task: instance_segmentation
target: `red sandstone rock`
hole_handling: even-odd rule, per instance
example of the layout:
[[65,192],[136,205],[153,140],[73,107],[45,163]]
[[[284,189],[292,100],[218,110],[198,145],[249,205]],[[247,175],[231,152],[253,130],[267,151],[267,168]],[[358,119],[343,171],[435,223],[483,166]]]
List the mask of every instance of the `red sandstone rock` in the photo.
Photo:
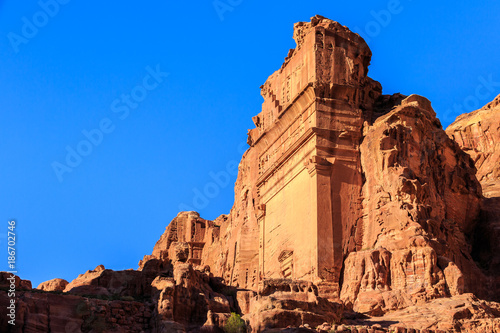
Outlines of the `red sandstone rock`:
[[473,231],[479,214],[481,194],[472,161],[444,132],[427,99],[413,95],[404,100],[390,112],[377,118],[372,125],[367,125],[364,130],[365,137],[361,146],[361,165],[364,172],[365,182],[363,188],[363,219],[358,223],[356,232],[360,235],[357,245],[358,250],[349,254],[345,262],[344,283],[341,296],[343,300],[353,305],[356,311],[379,315],[387,311],[425,302],[433,298],[457,295],[469,290],[485,295],[488,289],[477,283],[486,279],[471,257],[471,246],[465,235]]
[[139,263],[139,269],[143,270],[148,261],[155,259],[160,260],[170,260],[174,263],[177,262],[188,262],[197,265],[201,264],[203,249],[206,243],[211,244],[219,235],[219,226],[211,221],[201,219],[197,212],[180,212],[170,223],[167,227],[165,232],[154,246],[152,255],[147,255]]
[[[17,293],[16,300],[16,326],[7,323],[7,317],[2,315],[0,319],[0,332],[24,332],[29,333],[52,332],[70,333],[93,332],[140,332],[149,331],[153,328],[150,324],[151,314],[149,308],[139,302],[109,301],[70,295],[58,295],[50,293],[36,293],[26,291]],[[6,307],[10,299],[5,292],[0,292],[0,304],[2,308]]]
[[[341,298],[358,311],[380,315],[388,311],[424,303],[434,298],[456,295],[469,291],[485,296],[491,293],[489,281],[471,257],[472,241],[467,236],[473,233],[480,215],[481,189],[476,177],[473,162],[444,132],[428,100],[419,96],[380,96],[381,86],[366,76],[371,54],[363,40],[335,22],[316,16],[311,22],[294,25],[297,48],[289,53],[282,68],[271,76],[262,87],[263,111],[253,119],[257,128],[249,132],[250,149],[243,155],[235,188],[235,203],[230,214],[211,223],[190,212],[180,213],[156,245],[151,258],[170,258],[175,261],[196,260],[231,285],[257,290],[266,279],[284,277],[309,280],[320,286],[320,293],[331,298],[339,295],[338,284],[343,269]],[[249,295],[238,297],[243,303],[241,308],[251,312]],[[185,253],[198,240],[201,254]],[[201,226],[206,226],[212,237],[201,236]],[[300,201],[293,200],[300,192]]]
[[449,136],[454,139],[465,152],[469,154],[474,161],[477,169],[477,178],[482,183],[484,197],[500,197],[500,94],[496,99],[480,109],[470,113],[459,116],[446,130]]
[[[250,131],[248,141],[251,146],[242,158],[235,187],[235,203],[229,215],[220,219],[220,238],[204,247],[202,264],[209,265],[213,274],[223,277],[226,283],[243,288],[257,290],[259,283],[268,278],[289,278],[310,280],[321,286],[320,292],[335,298],[339,293],[338,285],[344,250],[352,245],[351,233],[361,213],[359,206],[362,176],[359,166],[359,144],[362,138],[362,126],[365,118],[371,118],[375,100],[380,96],[381,86],[366,76],[371,53],[362,38],[335,22],[316,16],[309,22],[295,24],[294,35],[297,45],[296,50],[291,50],[281,69],[270,76],[260,90],[264,99],[262,112],[253,118],[256,128]],[[346,179],[342,185],[335,179]]]
[[111,295],[137,297],[137,296],[151,296],[151,283],[158,272],[153,273],[149,273],[131,270],[119,271],[106,270],[101,264],[93,270],[81,275],[66,286],[65,292],[83,295]]
[[500,237],[500,115],[500,94],[496,99],[480,109],[470,113],[459,116],[446,130],[448,135],[455,140],[464,151],[469,154],[474,161],[477,169],[477,177],[481,183],[485,199],[483,199],[480,220],[474,233],[473,255],[490,277],[488,298],[500,301],[500,242],[497,241]]
[[41,283],[41,284],[36,288],[44,291],[64,291],[69,282],[63,279],[56,278],[56,279],[49,280]]
[[0,272],[0,288],[8,290],[9,289],[11,289],[12,283],[13,282],[14,282],[14,286],[16,290],[31,290],[32,286],[31,281],[22,279],[18,276],[7,272]]
[[495,332],[500,330],[500,304],[492,302],[481,301],[471,294],[465,294],[448,298],[435,299],[421,306],[412,306],[405,309],[392,312],[381,317],[377,317],[369,319],[350,321],[350,324],[365,325],[372,325],[377,322],[384,323],[384,327],[389,327],[393,330],[400,328],[408,332],[412,329],[448,332]]
[[318,296],[318,288],[310,282],[298,281],[283,279],[277,280],[265,280],[262,288],[257,295],[249,298],[249,303],[246,309],[249,312],[241,311],[246,315],[242,318],[248,320],[248,328],[253,332],[260,332],[267,328],[285,328],[291,325],[297,327],[303,325],[307,325],[311,327],[316,327],[325,323],[337,323],[341,321],[343,309],[342,304],[333,302]]

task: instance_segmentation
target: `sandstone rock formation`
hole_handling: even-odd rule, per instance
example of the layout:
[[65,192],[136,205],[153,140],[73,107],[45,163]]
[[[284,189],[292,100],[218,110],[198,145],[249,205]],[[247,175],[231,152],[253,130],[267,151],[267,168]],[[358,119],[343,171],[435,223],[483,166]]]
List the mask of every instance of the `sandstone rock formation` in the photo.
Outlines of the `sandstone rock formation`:
[[[223,326],[232,312],[236,312],[236,290],[226,286],[208,272],[194,269],[191,264],[178,262],[157,271],[151,280],[151,272],[127,270],[122,272],[105,269],[102,265],[82,275],[67,285],[64,293],[57,292],[21,291],[21,283],[18,277],[16,301],[16,327],[8,325],[5,315],[0,320],[0,332],[162,332],[198,332],[202,327],[206,333]],[[9,306],[10,298],[6,292],[0,292],[0,306]]]
[[500,242],[497,242],[500,238],[500,115],[500,95],[479,110],[459,116],[446,130],[447,134],[458,143],[461,148],[474,160],[477,171],[477,177],[481,184],[485,198],[482,201],[480,221],[474,233],[474,244],[473,255],[490,278],[488,287],[490,291],[489,299],[499,300],[498,291],[500,287]]
[[432,300],[423,306],[412,306],[405,309],[392,312],[382,317],[376,317],[365,320],[355,320],[347,321],[351,324],[361,324],[371,326],[378,323],[382,323],[391,330],[400,332],[405,331],[409,332],[413,327],[423,331],[432,332],[496,332],[500,329],[500,304],[492,302],[481,301],[471,294],[462,294],[462,295]]
[[32,286],[31,281],[22,279],[18,276],[10,273],[4,272],[0,272],[0,289],[2,289],[9,290],[12,285],[12,281],[14,282],[13,284],[16,290],[31,290]]
[[167,227],[165,232],[158,241],[154,247],[152,254],[144,256],[144,259],[139,262],[139,269],[143,270],[148,261],[154,259],[161,260],[169,259],[175,262],[187,262],[196,265],[201,264],[203,250],[205,245],[210,246],[214,241],[219,239],[220,227],[215,220],[215,222],[202,219],[197,212],[180,212],[170,223]]
[[64,291],[69,282],[63,279],[55,278],[56,279],[49,280],[41,283],[37,288],[37,289],[45,291]]
[[64,291],[70,293],[83,295],[87,294],[96,295],[114,295],[135,297],[141,295],[146,296],[151,296],[151,283],[158,272],[147,274],[133,270],[115,271],[105,269],[103,265],[100,265],[93,270],[89,270],[85,274],[81,274],[74,280],[65,287]]
[[[272,74],[260,90],[264,99],[262,112],[253,118],[256,128],[250,131],[248,141],[251,148],[243,155],[235,188],[235,203],[229,215],[221,217],[219,237],[204,247],[202,264],[210,266],[213,273],[222,277],[230,285],[256,290],[265,279],[286,278],[313,281],[320,286],[319,294],[332,298],[338,297],[343,257],[348,248],[352,248],[354,243],[352,232],[361,215],[360,204],[362,180],[359,157],[359,146],[362,136],[362,126],[365,118],[371,118],[374,104],[381,93],[381,85],[367,77],[367,68],[372,54],[363,39],[337,23],[318,16],[306,23],[297,23],[294,28],[294,37],[297,43],[296,49],[290,51],[281,69]],[[346,180],[339,183],[336,179]]]
[[256,290],[266,279],[287,278],[310,281],[318,285],[320,295],[333,299],[339,298],[359,310],[374,314],[407,306],[434,298],[455,295],[468,291],[485,294],[488,288],[472,283],[485,278],[471,256],[471,243],[465,236],[473,231],[480,214],[481,188],[476,178],[473,161],[444,132],[428,100],[419,96],[381,96],[381,85],[367,77],[371,53],[363,40],[338,23],[316,16],[308,23],[296,23],[294,35],[297,45],[289,54],[280,70],[271,75],[262,87],[263,111],[253,119],[257,127],[249,132],[250,149],[243,155],[235,188],[235,203],[229,215],[221,217],[211,226],[194,215],[189,222],[183,222],[190,213],[181,214],[158,242],[152,256],[156,258],[172,250],[168,240],[185,237],[180,235],[172,237],[179,225],[190,230],[192,237],[183,241],[195,243],[196,224],[207,225],[211,236],[202,240],[200,264],[210,266],[212,272],[234,286]]
[[408,306],[437,297],[457,295],[469,290],[482,294],[486,293],[477,282],[481,280],[482,274],[470,255],[471,247],[465,235],[472,232],[479,214],[481,194],[472,161],[444,132],[427,99],[414,95],[405,99],[390,112],[377,118],[374,123],[364,128],[364,139],[360,149],[362,170],[364,174],[362,209],[363,217],[358,223],[356,231],[359,235],[358,250],[350,253],[345,262],[344,284],[341,297],[345,302],[353,304],[356,311],[376,314]]
[[[500,128],[498,116],[500,97],[480,110],[460,117],[445,133],[428,99],[420,96],[382,95],[382,86],[367,76],[371,53],[363,38],[336,22],[315,15],[310,22],[296,23],[293,36],[298,46],[289,52],[282,67],[268,78],[260,90],[264,100],[261,112],[253,118],[256,127],[248,132],[249,148],[242,157],[235,187],[235,201],[230,213],[209,222],[195,212],[180,212],[167,227],[151,253],[140,261],[138,270],[112,271],[101,265],[81,275],[67,285],[61,280],[53,280],[40,284],[39,290],[23,291],[19,297],[21,327],[26,331],[59,332],[70,324],[74,332],[103,331],[130,332],[220,332],[233,311],[242,314],[249,332],[305,332],[309,331],[388,332],[500,331],[500,304],[479,299],[498,300],[500,296],[500,197],[499,160]],[[1,292],[0,305],[8,304],[7,294]],[[1,331],[10,329],[4,321],[0,321]]]
[[285,279],[281,279],[275,280],[272,279],[264,281],[262,290],[253,296],[244,291],[238,293],[243,293],[238,299],[238,303],[242,309],[242,313],[246,315],[243,318],[247,320],[249,329],[253,332],[260,332],[269,327],[282,327],[308,325],[311,327],[316,327],[325,323],[337,323],[341,321],[343,310],[343,306],[339,303],[332,302],[324,298],[318,297],[318,288],[311,282],[304,282]]
[[[7,323],[7,317],[2,315],[0,319],[0,332],[24,332],[28,333],[51,332],[71,333],[88,332],[138,332],[151,331],[150,323],[153,313],[152,309],[146,304],[134,301],[108,300],[70,295],[63,295],[50,293],[30,292],[17,292],[16,299],[16,326]],[[10,300],[6,293],[0,292],[0,305],[4,310],[8,305]]]
[[449,136],[454,139],[465,152],[469,154],[474,161],[477,169],[477,178],[481,182],[483,189],[483,195],[486,197],[500,197],[500,118],[499,114],[500,110],[500,94],[494,100],[483,107],[483,108],[470,113],[459,116],[446,130]]

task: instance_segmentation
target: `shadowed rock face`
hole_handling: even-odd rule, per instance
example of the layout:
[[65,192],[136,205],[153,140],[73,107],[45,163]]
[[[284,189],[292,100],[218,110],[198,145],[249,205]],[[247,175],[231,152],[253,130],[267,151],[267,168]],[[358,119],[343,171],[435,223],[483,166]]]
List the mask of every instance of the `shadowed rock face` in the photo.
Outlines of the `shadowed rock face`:
[[[20,297],[19,317],[26,332],[64,331],[68,324],[77,332],[103,331],[120,332],[220,332],[233,311],[241,313],[250,332],[277,331],[288,326],[303,327],[287,331],[307,332],[316,327],[321,332],[333,329],[343,320],[345,324],[358,325],[357,332],[378,331],[415,332],[409,328],[444,330],[463,329],[490,331],[500,328],[500,305],[476,298],[498,299],[500,282],[500,207],[499,154],[500,150],[499,97],[482,109],[460,117],[444,132],[427,98],[415,95],[382,95],[381,85],[367,76],[371,52],[362,38],[336,22],[317,16],[294,25],[294,36],[297,47],[289,52],[282,67],[270,76],[260,89],[264,100],[261,112],[253,118],[256,127],[248,132],[249,148],[242,157],[235,187],[235,201],[230,213],[209,222],[194,212],[180,212],[167,227],[150,254],[140,261],[138,270],[113,271],[100,266],[81,275],[70,283],[59,279],[43,282],[37,291],[26,281],[16,278],[16,286],[25,288]],[[6,275],[2,275],[0,305],[8,304]],[[2,317],[0,331],[10,329]]]
[[459,116],[446,130],[447,134],[458,143],[461,149],[470,155],[474,162],[477,169],[477,178],[481,183],[483,190],[483,195],[488,198],[495,197],[500,197],[500,94],[494,100],[483,107],[483,108],[470,113]]
[[474,162],[477,169],[477,177],[482,186],[484,198],[482,202],[480,220],[474,233],[473,256],[490,277],[489,286],[490,293],[489,298],[496,300],[499,298],[498,292],[500,285],[500,232],[500,95],[479,110],[459,116],[446,130],[447,134],[456,141],[463,151],[470,155]]

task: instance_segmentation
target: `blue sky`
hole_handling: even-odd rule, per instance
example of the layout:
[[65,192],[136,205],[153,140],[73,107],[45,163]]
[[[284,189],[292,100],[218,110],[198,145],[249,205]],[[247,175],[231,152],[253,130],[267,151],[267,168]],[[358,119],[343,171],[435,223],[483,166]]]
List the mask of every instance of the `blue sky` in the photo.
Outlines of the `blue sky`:
[[197,209],[208,220],[230,211],[233,200],[234,169],[246,147],[246,131],[254,126],[250,118],[259,112],[262,102],[259,87],[281,64],[289,49],[295,46],[292,36],[294,23],[318,14],[336,20],[367,37],[373,56],[369,75],[382,83],[385,93],[420,94],[430,99],[444,126],[452,122],[457,115],[484,105],[500,93],[500,2],[491,0],[473,3],[469,1],[266,1],[231,0],[190,2],[172,1],[122,2],[118,5],[91,0],[24,1],[0,0],[0,192],[0,259],[0,270],[7,270],[6,237],[8,220],[16,219],[16,264],[19,275],[35,284],[56,277],[72,280],[79,274],[100,264],[113,269],[137,268],[137,261],[149,253],[171,219],[182,209]]

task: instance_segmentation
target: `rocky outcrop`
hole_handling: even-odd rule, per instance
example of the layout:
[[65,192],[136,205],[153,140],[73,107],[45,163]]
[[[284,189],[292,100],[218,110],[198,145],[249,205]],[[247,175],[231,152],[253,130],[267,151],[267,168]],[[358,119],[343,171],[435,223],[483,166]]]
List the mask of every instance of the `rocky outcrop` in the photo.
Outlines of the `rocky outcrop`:
[[[266,280],[280,278],[303,279],[313,282],[318,288],[320,295],[333,300],[339,297],[359,311],[376,314],[425,302],[437,297],[445,297],[470,292],[483,296],[490,291],[485,277],[471,256],[473,239],[467,238],[473,234],[481,214],[481,187],[475,176],[475,164],[443,130],[428,100],[419,96],[381,96],[381,86],[367,76],[371,53],[362,39],[337,23],[318,16],[309,22],[296,24],[293,32],[298,47],[290,52],[282,67],[271,76],[261,88],[264,101],[262,112],[253,118],[256,128],[249,132],[249,148],[242,158],[235,188],[235,202],[229,215],[223,215],[214,222],[203,220],[194,212],[181,212],[167,229],[150,256],[145,257],[141,264],[152,258],[165,258],[207,266],[228,285],[259,291]],[[293,200],[299,192],[300,200]]]
[[467,291],[484,295],[488,292],[484,284],[485,278],[471,257],[471,245],[466,236],[474,230],[480,211],[481,187],[476,179],[473,161],[445,133],[435,115],[428,100],[422,97],[413,95],[401,101],[400,105],[375,120],[373,124],[365,126],[363,142],[361,146],[361,163],[365,180],[363,187],[363,218],[359,226],[361,250],[350,253],[345,260],[344,282],[341,298],[359,312],[381,315],[386,311],[423,303],[435,298],[462,294]]
[[45,291],[64,291],[64,290],[68,284],[68,281],[58,278],[57,278],[43,282],[42,283],[38,285],[37,289]]
[[500,94],[495,100],[487,104],[483,108],[470,113],[459,116],[446,130],[447,134],[457,142],[463,151],[469,154],[474,161],[477,169],[477,178],[481,183],[485,197],[500,197],[500,119],[499,115],[500,109]]
[[473,250],[472,254],[489,277],[488,289],[490,290],[489,299],[500,300],[498,293],[500,289],[500,244],[498,240],[500,236],[500,119],[499,115],[500,109],[500,94],[496,99],[478,110],[459,116],[446,130],[447,134],[458,143],[461,148],[472,157],[477,169],[477,177],[481,184],[485,198],[482,200],[480,221],[474,233]]
[[11,273],[5,272],[0,272],[0,289],[4,289],[7,290],[11,289],[20,290],[31,290],[32,286],[31,281],[22,279],[18,276]]
[[96,295],[111,296],[150,297],[152,292],[151,283],[159,272],[143,272],[132,270],[116,271],[105,269],[103,265],[99,265],[94,270],[90,270],[85,273],[80,275],[66,286],[64,291],[69,293],[81,295]]
[[[56,284],[52,280],[42,284],[44,289],[30,291],[16,292],[16,326],[8,325],[5,317],[0,320],[0,331],[5,332],[159,332],[197,332],[201,331],[214,332],[223,327],[232,312],[237,312],[236,290],[221,283],[219,278],[214,278],[208,270],[198,270],[193,268],[192,264],[179,262],[173,264],[167,259],[168,264],[165,269],[157,270],[152,279],[152,270],[135,271],[131,270],[117,271],[106,269],[102,265],[81,275],[67,285],[63,294],[59,290],[44,290]],[[6,292],[0,291],[0,306],[9,305],[10,298]],[[17,278],[16,288],[21,289],[20,279]],[[150,259],[150,265],[156,261]]]
[[[260,89],[264,100],[261,112],[252,119],[257,127],[249,131],[248,140],[250,147],[241,160],[235,188],[235,202],[229,215],[220,218],[220,238],[203,249],[203,263],[210,266],[214,274],[223,277],[227,284],[257,291],[265,279],[287,278],[309,280],[321,286],[319,293],[333,298],[339,294],[338,286],[344,248],[351,246],[351,230],[355,225],[359,212],[357,204],[362,180],[359,168],[357,148],[361,139],[361,129],[365,115],[371,118],[372,105],[382,91],[380,85],[366,76],[371,53],[365,42],[358,36],[336,22],[317,16],[308,21],[294,25],[294,37],[297,47],[289,52],[282,67],[270,76]],[[333,174],[348,181],[342,186],[333,182]],[[332,213],[343,210],[344,214]],[[322,206],[331,212],[322,211]],[[353,200],[341,200],[345,197]]]
[[381,317],[376,317],[368,319],[347,320],[346,323],[353,325],[360,325],[371,326],[378,325],[382,326],[390,332],[428,332],[498,332],[500,329],[500,305],[497,303],[483,301],[471,294],[462,294],[462,295],[432,300],[424,305],[416,306],[411,306],[403,310],[394,311]]
[[[72,295],[64,295],[42,292],[35,292],[23,291],[16,294],[16,326],[7,323],[7,317],[2,315],[0,319],[0,332],[24,332],[28,333],[51,332],[77,333],[86,332],[138,332],[151,331],[152,325],[150,324],[153,312],[149,305],[141,302],[114,300],[103,300],[95,298],[83,297]],[[10,299],[5,292],[0,292],[0,305],[3,309],[8,306]]]
[[340,323],[343,312],[343,308],[342,304],[325,299],[318,296],[318,288],[310,282],[282,279],[276,280],[266,280],[261,291],[250,296],[247,291],[240,291],[238,297],[238,303],[242,308],[243,318],[247,320],[249,332],[261,332],[266,329],[281,328],[290,326],[297,327],[304,325],[311,327],[317,327],[325,323]]
[[171,260],[174,262],[187,262],[196,265],[201,264],[203,251],[205,245],[209,246],[214,242],[219,239],[220,227],[215,220],[215,222],[202,219],[197,212],[180,212],[168,225],[164,233],[157,242],[154,247],[151,255],[146,255],[139,263],[139,270],[143,270],[148,261],[155,259],[160,261]]
[[190,264],[178,262],[174,266],[173,277],[166,274],[162,274],[156,277],[152,284],[154,290],[153,301],[157,304],[155,314],[158,332],[168,331],[174,322],[184,325],[188,329],[195,329],[201,327],[223,327],[226,320],[230,315],[231,310],[235,311],[235,300],[231,295],[236,293],[232,289],[222,284],[208,274],[210,273],[196,270]]

